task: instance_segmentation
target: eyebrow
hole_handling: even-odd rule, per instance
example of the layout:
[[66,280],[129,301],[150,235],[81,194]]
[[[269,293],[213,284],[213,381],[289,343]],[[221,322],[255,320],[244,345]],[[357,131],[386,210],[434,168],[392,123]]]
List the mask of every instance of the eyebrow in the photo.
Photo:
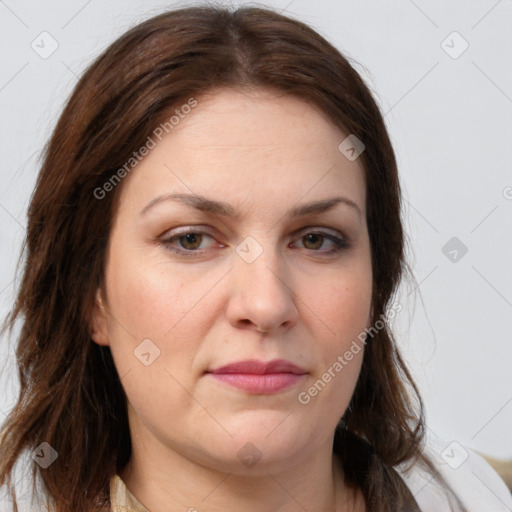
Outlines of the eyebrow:
[[[235,219],[241,219],[241,213],[236,211],[232,205],[223,201],[214,200],[198,194],[174,193],[172,194],[165,194],[158,196],[152,200],[141,210],[140,215],[144,215],[146,212],[157,204],[166,201],[177,201],[200,211],[206,212]],[[292,218],[301,217],[306,215],[322,213],[327,211],[339,204],[344,204],[355,210],[362,220],[362,213],[358,205],[353,201],[348,198],[341,196],[334,196],[293,207],[287,215]]]

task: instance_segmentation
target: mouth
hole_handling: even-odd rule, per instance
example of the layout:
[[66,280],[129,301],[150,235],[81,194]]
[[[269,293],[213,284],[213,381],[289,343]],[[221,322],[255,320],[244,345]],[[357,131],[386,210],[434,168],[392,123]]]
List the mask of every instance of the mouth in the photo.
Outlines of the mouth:
[[291,387],[297,384],[308,372],[302,368],[284,359],[278,359],[267,362],[255,360],[246,360],[228,364],[223,366],[206,372],[216,379],[228,385],[251,393],[260,394],[268,394],[277,392]]

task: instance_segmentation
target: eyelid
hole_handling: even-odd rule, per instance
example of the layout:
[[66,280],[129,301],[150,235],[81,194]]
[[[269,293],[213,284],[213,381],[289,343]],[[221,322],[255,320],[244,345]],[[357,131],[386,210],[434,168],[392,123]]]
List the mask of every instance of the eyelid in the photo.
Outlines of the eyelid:
[[330,228],[326,226],[311,225],[307,225],[293,232],[291,236],[297,236],[304,232],[304,233],[317,232],[324,234],[327,234],[347,239],[347,238],[343,232],[339,230],[334,228]]
[[[167,230],[157,238],[169,239],[169,238],[190,233],[206,234],[212,237],[218,236],[213,233],[214,230],[207,226],[198,224],[192,224],[176,228],[169,230]],[[322,234],[328,234],[342,238],[345,240],[349,241],[349,237],[345,235],[345,233],[335,228],[328,228],[327,226],[307,225],[293,231],[290,235],[292,237],[297,237],[302,233],[319,232]]]
[[171,230],[167,230],[164,234],[159,237],[162,241],[166,241],[172,239],[178,238],[185,235],[190,234],[197,234],[206,235],[212,238],[216,238],[217,235],[213,234],[211,230],[201,225],[188,225],[190,226],[185,226]]

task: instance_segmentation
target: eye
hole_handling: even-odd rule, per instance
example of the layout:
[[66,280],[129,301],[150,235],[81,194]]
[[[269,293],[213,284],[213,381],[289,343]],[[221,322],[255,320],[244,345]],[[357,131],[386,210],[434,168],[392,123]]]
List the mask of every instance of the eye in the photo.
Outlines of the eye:
[[[194,226],[190,227],[171,236],[164,237],[161,241],[165,249],[184,256],[192,257],[201,255],[208,248],[201,245],[208,239],[214,240],[213,236],[202,230],[198,229]],[[349,244],[344,238],[322,231],[307,231],[297,239],[302,242],[303,248],[311,252],[324,256],[332,255],[350,247]],[[222,244],[218,244],[219,247],[226,247]],[[215,240],[210,246],[215,245]],[[327,245],[327,250],[324,246]]]
[[[176,253],[188,255],[193,252],[201,252],[201,243],[208,238],[214,239],[210,235],[203,231],[191,228],[187,230],[169,237],[165,238],[162,241],[166,249],[176,252]],[[177,242],[178,248],[176,245]]]
[[[331,234],[319,231],[313,231],[307,233],[300,237],[300,238],[306,249],[312,250],[314,252],[318,252],[322,254],[332,254],[348,248],[349,246],[348,242],[342,238]],[[331,248],[323,251],[320,250],[326,241],[331,245]]]

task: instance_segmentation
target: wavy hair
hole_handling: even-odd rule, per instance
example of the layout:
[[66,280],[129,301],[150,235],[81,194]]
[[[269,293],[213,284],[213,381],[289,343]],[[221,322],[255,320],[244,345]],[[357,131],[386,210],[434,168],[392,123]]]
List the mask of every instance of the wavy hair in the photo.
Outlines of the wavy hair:
[[[32,477],[42,482],[47,507],[56,512],[89,512],[109,505],[109,480],[130,460],[131,446],[125,395],[109,349],[92,341],[89,328],[97,290],[103,287],[107,243],[123,182],[101,198],[94,193],[115,175],[173,109],[218,87],[262,87],[293,95],[318,107],[343,132],[356,135],[366,146],[360,157],[366,174],[367,220],[371,248],[373,279],[372,310],[373,322],[384,314],[405,270],[400,186],[395,156],[381,113],[367,85],[343,55],[321,35],[302,22],[261,7],[228,8],[198,5],[161,13],[133,27],[114,42],[89,66],[75,87],[44,150],[42,164],[28,210],[28,223],[22,253],[26,258],[15,304],[7,317],[2,332],[21,321],[16,350],[20,388],[17,403],[3,424],[0,442],[0,484],[10,489],[14,511],[18,510],[12,477],[16,463],[25,450],[32,450],[47,441],[61,456],[45,470],[33,461]],[[394,466],[403,464],[424,466],[464,511],[462,504],[424,452],[425,419],[422,400],[387,324],[366,345],[361,371],[351,402],[336,430],[333,449],[341,458],[347,484],[363,491],[368,512],[420,511],[417,503]]]

